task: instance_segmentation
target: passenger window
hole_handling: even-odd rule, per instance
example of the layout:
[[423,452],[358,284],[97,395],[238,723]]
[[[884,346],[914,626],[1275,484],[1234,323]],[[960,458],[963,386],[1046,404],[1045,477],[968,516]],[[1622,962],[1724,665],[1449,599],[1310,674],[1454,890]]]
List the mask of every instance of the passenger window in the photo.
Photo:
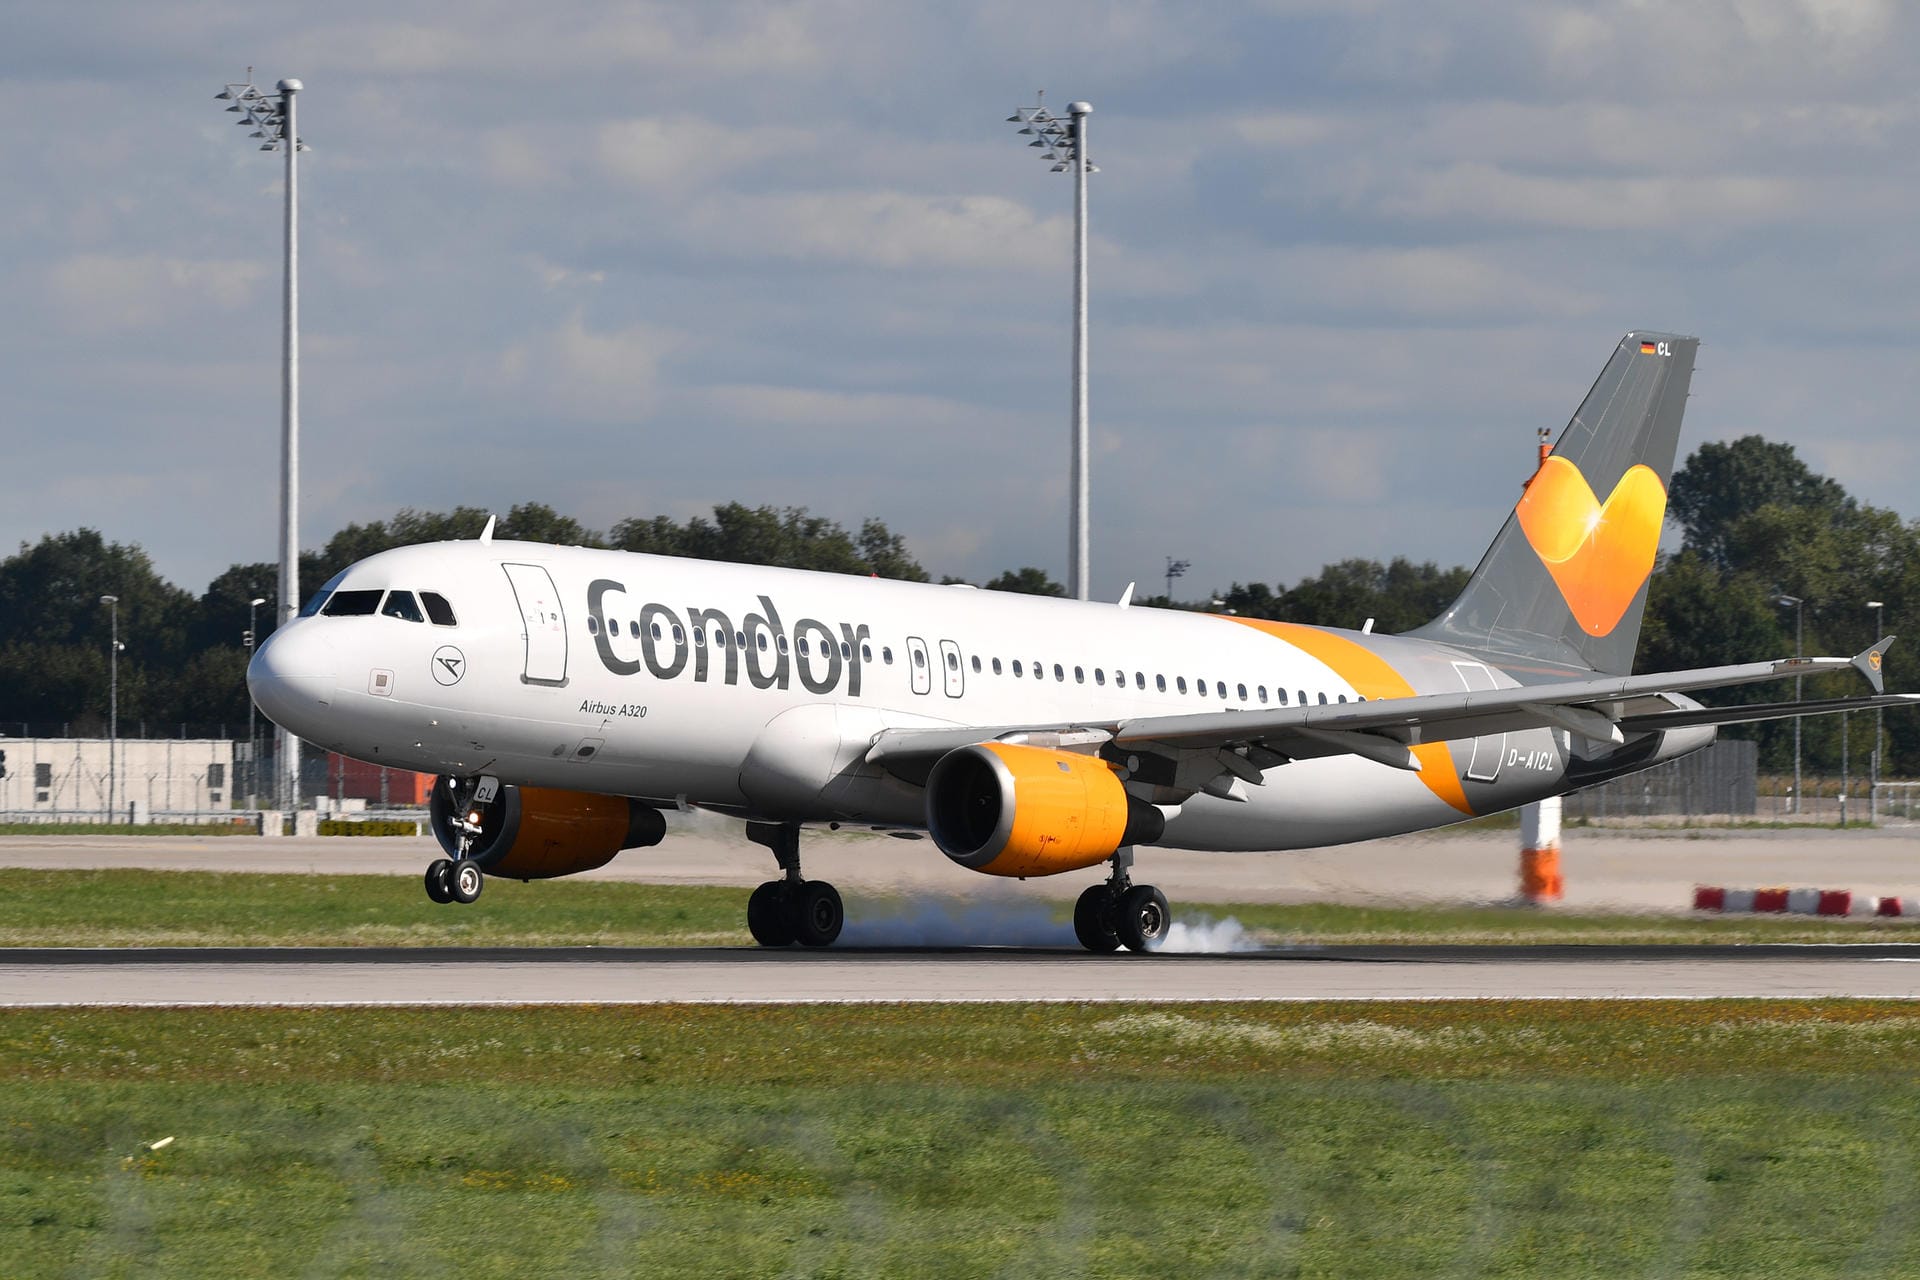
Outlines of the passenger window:
[[803,656],[810,656],[810,643],[806,637],[802,636],[796,642],[796,646],[799,654]]
[[1157,691],[1161,693],[1166,692],[1166,680],[1163,674],[1156,674],[1155,681]]
[[632,638],[639,639],[641,635],[641,630],[637,619],[629,621],[629,631]]
[[715,647],[723,649],[727,648],[727,636],[725,632],[718,629],[713,633],[713,643]]
[[650,624],[649,628],[652,638],[658,642],[663,638],[661,625],[658,622]]
[[1266,704],[1268,700],[1267,686],[1261,685],[1257,687],[1258,701],[1262,704]]
[[425,621],[413,594],[409,591],[389,591],[381,610],[382,615],[392,617],[411,622],[420,623]]
[[[850,644],[844,642],[840,645],[843,660],[850,661],[852,656],[852,648]],[[827,644],[827,648],[830,654],[831,646],[830,640]]]
[[1248,700],[1248,694],[1247,687],[1242,683],[1236,686],[1238,700],[1243,703]]
[[974,673],[979,674],[982,670],[982,663],[980,657],[976,654],[971,657],[971,666]]
[[1220,699],[1225,700],[1227,696],[1227,689],[1223,681],[1216,681],[1216,690]]
[[685,640],[685,634],[681,625],[675,624],[672,628],[672,634],[676,646],[682,645]]
[[1298,691],[1298,700],[1300,705],[1304,706],[1309,705],[1310,701],[1306,691]]
[[736,631],[733,635],[733,641],[735,646],[742,650],[746,649],[748,644],[745,631]]
[[1053,672],[1057,682],[1064,682],[1064,671],[1062,665],[1056,663],[1053,667]]
[[760,632],[756,634],[756,646],[759,651],[764,652],[768,649],[768,640],[765,632]]
[[892,665],[894,660],[892,651],[890,647],[883,647],[882,654],[884,665]]
[[959,663],[958,654],[949,651],[946,655],[946,663],[949,670],[959,670]]
[[861,650],[863,661],[871,663],[873,659],[873,652],[870,645],[862,643]]
[[586,619],[587,630],[591,636],[597,636],[600,630],[598,619],[590,614]]
[[1342,704],[1347,703],[1347,698],[1345,694],[1339,694],[1337,697],[1337,701]]
[[923,651],[916,650],[912,653],[915,667],[924,667],[926,664],[926,656]]
[[370,616],[376,612],[383,592],[377,590],[336,591],[326,603],[323,612],[326,616]]
[[1318,705],[1328,705],[1328,697],[1323,691],[1318,694]]
[[1044,680],[1044,672],[1043,665],[1040,661],[1035,661],[1032,667],[1036,680]]
[[[785,655],[788,651],[788,640],[784,633],[778,637],[777,644],[778,652]],[[765,650],[764,637],[760,647]]]
[[1196,680],[1195,685],[1196,691],[1199,696],[1203,697],[1207,696],[1208,690],[1207,684],[1203,677]]
[[451,627],[457,625],[453,609],[444,597],[437,593],[423,590],[419,597],[429,620],[433,625]]
[[1187,682],[1185,677],[1176,677],[1177,692],[1183,695],[1188,692]]
[[1096,686],[1104,686],[1106,682],[1103,668],[1094,668],[1094,675]]
[[1018,660],[1012,660],[1011,669],[1013,676],[1018,677],[1023,677],[1024,673],[1022,661]]
[[[698,648],[704,648],[706,644],[706,633],[704,628],[698,628],[693,633],[694,644]],[[801,642],[804,647],[804,640]]]
[[1143,672],[1136,671],[1135,677],[1136,688],[1141,691],[1146,690],[1146,680]]
[[1002,662],[997,656],[991,660],[991,667],[992,673],[998,676],[1002,674]]

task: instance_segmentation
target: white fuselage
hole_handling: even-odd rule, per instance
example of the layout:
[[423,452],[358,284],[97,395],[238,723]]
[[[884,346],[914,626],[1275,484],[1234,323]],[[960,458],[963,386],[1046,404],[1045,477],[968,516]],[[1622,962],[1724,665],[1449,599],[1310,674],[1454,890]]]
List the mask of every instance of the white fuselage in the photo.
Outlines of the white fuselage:
[[[697,806],[785,820],[924,826],[922,790],[861,759],[875,735],[888,728],[1078,723],[1505,687],[1515,680],[1471,655],[1422,641],[1313,629],[1266,629],[1230,618],[801,571],[522,543],[479,541],[405,547],[360,561],[328,586],[334,592],[409,592],[417,619],[381,612],[303,616],[278,630],[257,654],[249,679],[263,710],[294,734],[349,756],[403,768]],[[1452,777],[1397,769],[1349,755],[1283,764],[1238,800],[1196,794],[1171,817],[1162,844],[1184,848],[1269,849],[1318,846],[1437,826],[1555,794],[1566,787],[1566,736],[1544,728],[1446,744]],[[420,594],[440,595],[453,610],[452,626],[421,617]]]

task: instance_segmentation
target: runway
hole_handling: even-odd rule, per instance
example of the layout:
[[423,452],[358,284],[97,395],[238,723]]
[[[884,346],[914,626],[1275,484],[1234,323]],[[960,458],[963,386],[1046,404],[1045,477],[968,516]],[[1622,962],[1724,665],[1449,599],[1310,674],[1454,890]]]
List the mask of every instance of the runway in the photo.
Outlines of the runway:
[[240,949],[25,949],[6,952],[0,964],[0,1005],[12,1007],[131,1006],[329,1006],[850,1002],[854,1003],[1752,998],[1920,998],[1920,946],[1765,946],[1352,947],[1240,953],[1223,956],[1115,954],[1003,949],[905,951],[712,949],[272,948]]

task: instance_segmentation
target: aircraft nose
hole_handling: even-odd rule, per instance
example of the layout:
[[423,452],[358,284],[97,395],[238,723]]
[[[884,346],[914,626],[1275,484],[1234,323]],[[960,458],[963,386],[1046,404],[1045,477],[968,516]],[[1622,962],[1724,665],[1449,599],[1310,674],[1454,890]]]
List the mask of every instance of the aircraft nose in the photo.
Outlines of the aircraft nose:
[[297,621],[274,632],[257,651],[247,671],[249,691],[259,708],[280,727],[299,733],[319,709],[329,705],[336,691],[336,658],[330,642]]

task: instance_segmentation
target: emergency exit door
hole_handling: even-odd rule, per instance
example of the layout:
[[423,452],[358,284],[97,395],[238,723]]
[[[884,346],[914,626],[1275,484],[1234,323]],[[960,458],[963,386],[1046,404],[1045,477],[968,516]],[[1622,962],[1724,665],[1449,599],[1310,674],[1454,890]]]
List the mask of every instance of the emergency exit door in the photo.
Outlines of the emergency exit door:
[[567,643],[564,616],[556,589],[546,568],[535,565],[506,563],[502,565],[514,593],[523,620],[525,647],[523,681],[532,684],[562,685],[566,683]]

